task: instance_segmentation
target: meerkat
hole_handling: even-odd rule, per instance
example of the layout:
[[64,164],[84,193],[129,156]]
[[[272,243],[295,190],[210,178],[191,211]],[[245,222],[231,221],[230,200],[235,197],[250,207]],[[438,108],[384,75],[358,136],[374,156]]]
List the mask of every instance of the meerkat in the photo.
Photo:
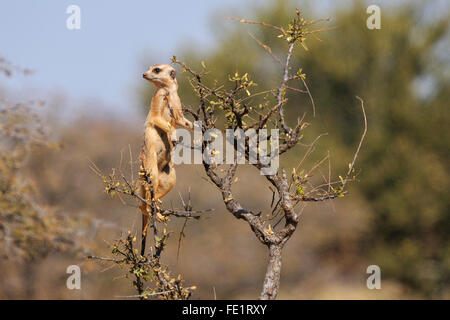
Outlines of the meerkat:
[[[140,155],[141,169],[143,173],[143,178],[151,181],[154,193],[151,201],[156,201],[162,198],[172,189],[176,182],[176,175],[174,167],[170,157],[170,153],[174,147],[171,138],[176,126],[182,127],[193,130],[193,124],[185,118],[183,113],[180,99],[177,92],[178,86],[176,79],[176,71],[172,66],[165,64],[158,64],[150,67],[143,75],[143,77],[154,84],[156,89],[152,99],[151,106],[145,124],[144,143]],[[142,214],[142,248],[145,248],[145,239],[148,226],[149,209],[146,203],[142,202],[140,209]],[[148,199],[147,194],[150,191],[144,187],[145,183],[141,183],[140,192],[142,198]],[[163,221],[164,217],[157,212],[156,217],[157,221]]]
[[[176,71],[172,66],[164,64],[151,66],[148,71],[143,74],[143,77],[151,82],[155,85],[156,90],[152,99],[151,106],[146,121],[145,126],[144,149],[147,147],[155,149],[158,159],[158,169],[161,170],[170,160],[170,152],[173,147],[171,136],[176,126],[183,127],[192,130],[194,125],[185,118],[183,113],[180,99],[177,92],[178,86],[176,79]],[[144,166],[148,169],[152,168],[149,166]],[[152,159],[146,158],[147,162]],[[154,181],[155,185],[157,185],[157,181]]]

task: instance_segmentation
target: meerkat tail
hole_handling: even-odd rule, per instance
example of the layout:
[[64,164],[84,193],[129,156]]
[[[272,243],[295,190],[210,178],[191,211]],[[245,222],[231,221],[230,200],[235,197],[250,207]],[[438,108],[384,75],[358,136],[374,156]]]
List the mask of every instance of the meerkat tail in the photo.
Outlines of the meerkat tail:
[[146,241],[148,225],[149,223],[149,219],[148,215],[144,215],[143,213],[142,218],[142,225],[141,244],[141,255],[144,256],[145,252]]
[[[148,207],[146,203],[142,202],[140,208],[141,213],[142,217],[141,242],[141,254],[143,257],[145,253],[146,239],[147,232],[149,221],[149,216],[147,211],[147,207]],[[146,199],[146,193],[145,189],[142,185],[140,191],[142,197]]]

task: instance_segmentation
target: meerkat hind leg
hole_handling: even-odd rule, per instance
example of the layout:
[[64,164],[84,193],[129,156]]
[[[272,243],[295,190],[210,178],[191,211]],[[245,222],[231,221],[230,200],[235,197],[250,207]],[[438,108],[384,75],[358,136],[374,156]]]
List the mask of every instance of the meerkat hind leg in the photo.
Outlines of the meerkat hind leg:
[[[169,192],[171,191],[175,184],[176,180],[176,173],[172,163],[170,163],[165,166],[163,170],[159,172],[159,181],[158,188],[155,192],[155,200],[159,200],[163,197]],[[164,221],[168,219],[162,215],[158,212],[157,211],[156,217],[159,222]]]
[[[142,160],[143,167],[145,171],[145,179],[147,183],[151,182],[151,186],[153,190],[153,198],[149,188],[145,185],[141,185],[140,189],[141,197],[148,202],[152,202],[158,198],[156,196],[159,184],[159,176],[157,160],[157,153],[154,146],[150,146],[148,150]],[[149,208],[148,204],[142,201],[140,209],[142,215],[141,254],[142,256],[145,252],[146,237],[149,224],[149,218],[151,214],[151,208]],[[164,217],[157,211],[156,217],[159,222],[164,221]]]

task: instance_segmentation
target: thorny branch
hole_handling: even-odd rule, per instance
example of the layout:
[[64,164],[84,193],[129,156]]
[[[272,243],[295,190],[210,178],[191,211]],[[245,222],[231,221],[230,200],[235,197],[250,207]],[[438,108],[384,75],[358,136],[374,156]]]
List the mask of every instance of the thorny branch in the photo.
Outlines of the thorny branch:
[[[136,297],[142,300],[156,296],[161,299],[168,300],[178,299],[183,300],[189,299],[192,293],[196,288],[195,286],[187,287],[183,286],[183,281],[180,274],[176,277],[172,277],[166,266],[162,265],[160,260],[163,249],[168,238],[167,232],[159,239],[155,246],[157,250],[154,254],[152,253],[143,256],[139,254],[137,249],[133,245],[136,241],[136,237],[129,232],[126,238],[119,240],[112,247],[112,254],[118,258],[107,258],[95,256],[88,256],[89,259],[111,262],[122,268],[126,266],[130,275],[134,276],[133,284],[138,291],[138,295],[126,296],[127,297]],[[154,283],[154,288],[144,288],[144,282],[150,282]]]
[[[225,113],[226,121],[225,128],[241,129],[245,131],[251,128],[263,129],[272,124],[276,129],[280,125],[283,133],[280,137],[278,154],[280,155],[290,150],[299,143],[303,136],[301,132],[310,124],[304,121],[304,117],[299,117],[296,126],[292,128],[285,122],[284,109],[287,102],[286,93],[288,89],[295,92],[308,94],[315,114],[315,105],[301,69],[295,74],[290,74],[290,66],[296,45],[300,44],[307,50],[304,42],[307,35],[323,31],[327,29],[308,30],[311,25],[324,20],[306,21],[297,8],[295,19],[285,28],[261,22],[235,18],[229,18],[243,23],[254,24],[271,28],[279,32],[278,38],[284,38],[288,43],[288,49],[284,63],[274,55],[271,49],[250,33],[251,37],[282,66],[282,81],[279,87],[263,92],[250,93],[250,91],[256,84],[252,81],[247,73],[241,75],[237,72],[228,78],[232,85],[229,89],[225,84],[208,87],[203,80],[208,73],[204,64],[202,72],[197,72],[174,56],[172,62],[179,65],[189,75],[191,85],[200,102],[197,110],[187,109],[194,116],[195,120],[202,120],[202,132],[217,128],[217,119],[214,115],[217,107]],[[297,173],[302,161],[297,168],[293,169],[290,180],[284,169],[279,173],[265,176],[273,191],[271,220],[282,213],[277,225],[283,219],[285,224],[276,230],[261,214],[245,209],[233,195],[231,186],[236,180],[237,161],[226,168],[220,168],[225,165],[203,163],[205,172],[209,179],[219,190],[227,210],[237,218],[246,221],[255,235],[269,250],[269,260],[260,299],[275,299],[278,293],[280,280],[282,248],[296,230],[299,220],[299,215],[294,208],[300,203],[324,201],[342,197],[348,192],[344,189],[348,181],[355,179],[351,175],[367,130],[367,122],[362,99],[359,98],[364,116],[364,131],[346,176],[335,182],[328,181],[324,186],[311,186],[310,178],[312,174],[328,157],[317,163],[305,173],[304,169]],[[250,102],[252,97],[264,94],[264,105],[252,106]],[[305,90],[287,85],[291,80],[301,80]],[[252,165],[260,170],[267,167],[259,161]],[[316,140],[308,148],[305,158],[312,152]],[[268,94],[275,94],[275,103],[271,105]],[[202,149],[207,149],[211,141],[202,141]],[[245,146],[245,158],[249,160],[249,148]],[[252,124],[246,124],[247,119],[253,120]],[[237,142],[235,137],[234,147],[237,151]]]
[[[101,178],[105,186],[106,193],[112,196],[116,195],[130,197],[135,199],[139,202],[145,202],[152,210],[152,224],[150,225],[153,235],[153,245],[150,249],[150,253],[146,255],[142,249],[145,248],[145,243],[141,244],[141,253],[134,246],[137,237],[131,235],[131,231],[129,231],[125,239],[120,239],[112,247],[112,254],[118,258],[101,257],[93,255],[88,256],[89,259],[110,262],[122,268],[126,266],[129,272],[134,278],[133,284],[139,294],[125,297],[131,298],[148,299],[154,297],[161,299],[171,300],[178,299],[184,300],[189,299],[196,286],[186,287],[182,286],[183,281],[180,274],[177,278],[171,276],[166,266],[163,266],[160,260],[168,238],[171,234],[164,228],[160,230],[155,219],[156,212],[166,217],[181,217],[187,219],[193,219],[197,220],[201,218],[200,214],[213,211],[212,209],[202,210],[193,210],[189,199],[189,206],[185,205],[182,198],[183,209],[167,209],[163,208],[155,201],[141,197],[138,191],[139,184],[134,179],[132,167],[133,163],[130,149],[130,170],[131,181],[129,181],[122,170],[122,164],[119,165],[119,170],[113,169],[111,173],[106,175],[92,162],[90,162],[90,167],[93,172]],[[151,190],[150,194],[153,194],[153,189],[151,183],[148,179],[141,179],[139,183],[145,183],[147,187]],[[154,282],[153,288],[145,288],[146,282]],[[120,199],[125,203],[124,199]]]

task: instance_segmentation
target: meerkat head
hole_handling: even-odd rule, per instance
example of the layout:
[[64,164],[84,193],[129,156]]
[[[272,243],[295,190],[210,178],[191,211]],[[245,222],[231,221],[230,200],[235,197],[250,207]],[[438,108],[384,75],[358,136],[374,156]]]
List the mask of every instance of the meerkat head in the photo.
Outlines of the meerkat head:
[[153,83],[157,87],[173,87],[173,86],[177,87],[176,75],[176,71],[172,66],[165,64],[158,64],[150,67],[143,75],[143,77]]

